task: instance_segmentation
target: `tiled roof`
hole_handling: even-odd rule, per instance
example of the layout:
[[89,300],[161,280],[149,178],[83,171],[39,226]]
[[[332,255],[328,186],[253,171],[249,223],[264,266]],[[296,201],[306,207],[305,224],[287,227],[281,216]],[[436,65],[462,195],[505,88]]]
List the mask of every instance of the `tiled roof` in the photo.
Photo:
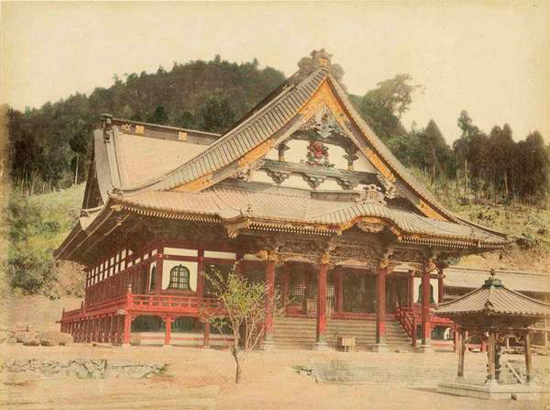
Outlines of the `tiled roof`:
[[117,131],[115,138],[108,142],[104,141],[102,132],[95,132],[94,137],[94,159],[97,172],[97,178],[104,204],[107,198],[107,194],[114,189],[123,190],[155,180],[204,151],[209,146],[176,141],[125,134]]
[[[508,287],[517,291],[530,292],[550,293],[550,276],[544,274],[531,272],[525,272],[502,270],[496,270],[498,276]],[[490,272],[488,269],[478,269],[459,266],[453,266],[445,269],[445,286],[449,287],[466,288],[475,289],[487,278]]]
[[392,222],[400,229],[411,234],[424,234],[447,238],[459,238],[499,244],[505,243],[504,239],[479,229],[454,223],[434,220],[409,211],[389,207],[379,203],[369,202],[344,202],[313,199],[309,193],[295,194],[289,189],[279,191],[276,187],[259,191],[247,191],[224,186],[216,186],[201,192],[144,191],[114,197],[119,202],[149,210],[217,216],[222,219],[226,219],[246,214],[252,218],[265,219],[276,221],[298,222],[331,225],[342,225],[364,216],[376,217]]
[[502,285],[500,280],[492,278],[486,280],[483,286],[465,295],[450,302],[440,304],[435,311],[438,316],[450,317],[464,315],[502,315],[550,317],[550,305],[538,301],[515,291],[509,289]]

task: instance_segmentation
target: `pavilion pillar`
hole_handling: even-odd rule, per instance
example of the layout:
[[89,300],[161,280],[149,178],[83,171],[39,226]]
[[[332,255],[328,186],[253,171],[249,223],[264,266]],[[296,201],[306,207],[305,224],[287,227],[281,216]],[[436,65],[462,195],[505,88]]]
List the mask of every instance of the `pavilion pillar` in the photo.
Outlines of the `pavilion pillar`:
[[324,255],[322,258],[317,277],[317,311],[316,334],[316,343],[315,350],[327,350],[328,347],[326,341],[327,315],[327,287],[328,255]]
[[164,343],[163,347],[169,347],[171,344],[171,330],[172,326],[173,318],[171,315],[167,315],[164,317],[165,327],[165,334]]
[[430,298],[431,294],[430,283],[430,273],[433,269],[432,268],[433,264],[427,263],[422,274],[422,321],[422,343],[420,349],[421,352],[433,351],[433,348],[431,344],[431,328],[430,305]]
[[457,375],[457,378],[461,380],[464,378],[464,368],[466,348],[466,335],[464,330],[460,328],[460,331],[457,331],[458,336],[454,337],[459,339],[460,346],[458,350],[459,355]]
[[487,352],[488,358],[488,368],[487,383],[490,384],[496,382],[496,378],[495,357],[496,359],[495,350],[495,333],[490,330],[488,338]]
[[455,322],[454,327],[453,337],[454,341],[454,353],[459,352],[460,347],[459,345],[460,341],[459,332],[459,328],[457,324]]
[[267,294],[266,297],[266,315],[264,325],[264,339],[262,345],[262,350],[272,350],[274,346],[273,337],[273,312],[274,306],[273,306],[275,294],[275,282],[276,262],[274,257],[269,260],[267,260],[265,268],[265,281]]
[[532,377],[532,367],[531,352],[530,333],[526,331],[524,342],[525,365],[526,371],[526,381],[529,385],[530,384]]
[[203,346],[203,348],[209,348],[210,346],[210,323],[207,319],[204,324]]
[[386,314],[386,278],[388,271],[385,267],[378,270],[376,281],[376,292],[377,296],[376,303],[376,343],[373,348],[373,351],[380,352],[388,351],[386,340],[385,318]]

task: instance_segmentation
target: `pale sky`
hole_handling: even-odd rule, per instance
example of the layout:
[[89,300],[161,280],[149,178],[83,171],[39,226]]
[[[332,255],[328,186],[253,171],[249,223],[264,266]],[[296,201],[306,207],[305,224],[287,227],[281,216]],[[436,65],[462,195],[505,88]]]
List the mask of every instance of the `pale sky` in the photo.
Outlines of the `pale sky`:
[[323,46],[345,70],[344,80],[349,92],[362,95],[381,81],[403,72],[412,75],[415,83],[425,86],[424,93],[413,96],[413,105],[402,121],[408,128],[413,120],[423,127],[433,117],[449,142],[460,136],[456,121],[461,110],[466,109],[479,127],[488,132],[493,125],[511,124],[516,140],[524,138],[528,132],[537,129],[550,142],[550,0],[485,2],[427,1],[400,2],[326,3],[119,3],[3,2],[1,12],[1,100],[16,108],[37,107],[50,100],[56,101],[78,91],[89,94],[95,86],[109,87],[113,82],[113,74],[155,71],[160,64],[170,71],[173,63],[199,59],[210,60],[217,54],[230,61],[243,62],[258,58],[261,65],[277,68],[288,76],[296,71],[298,59]]

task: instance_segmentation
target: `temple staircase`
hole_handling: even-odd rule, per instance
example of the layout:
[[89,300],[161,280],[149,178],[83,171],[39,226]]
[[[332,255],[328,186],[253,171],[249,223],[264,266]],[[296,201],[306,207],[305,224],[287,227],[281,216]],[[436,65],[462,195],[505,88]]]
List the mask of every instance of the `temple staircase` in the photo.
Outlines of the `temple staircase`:
[[[274,327],[274,341],[277,348],[284,349],[311,349],[315,346],[316,340],[316,318],[292,317],[280,317],[275,320]],[[327,319],[327,342],[331,347],[336,348],[337,344],[337,338],[340,336],[354,336],[358,350],[369,350],[376,342],[376,322],[373,320],[357,320]],[[411,340],[404,331],[398,321],[391,319],[386,319],[386,343],[390,351],[412,351]]]

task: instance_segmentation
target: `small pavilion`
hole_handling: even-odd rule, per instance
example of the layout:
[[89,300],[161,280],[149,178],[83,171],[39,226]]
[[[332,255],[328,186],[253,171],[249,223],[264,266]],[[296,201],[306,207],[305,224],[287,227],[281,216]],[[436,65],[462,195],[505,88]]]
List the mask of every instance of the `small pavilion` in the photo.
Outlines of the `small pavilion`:
[[[532,367],[530,337],[530,333],[534,324],[550,316],[550,305],[531,298],[520,293],[506,288],[500,279],[496,278],[495,271],[491,269],[491,275],[481,287],[469,293],[450,302],[439,304],[436,310],[438,316],[449,318],[459,326],[459,336],[460,342],[457,378],[454,383],[442,383],[439,387],[440,392],[491,399],[506,398],[536,395],[542,393],[550,392],[532,385]],[[525,380],[517,384],[504,384],[500,379],[500,355],[501,347],[510,337],[523,342],[525,361]],[[464,368],[465,356],[468,340],[478,337],[487,343],[487,353],[488,359],[486,383],[482,385],[469,382],[464,379]]]

